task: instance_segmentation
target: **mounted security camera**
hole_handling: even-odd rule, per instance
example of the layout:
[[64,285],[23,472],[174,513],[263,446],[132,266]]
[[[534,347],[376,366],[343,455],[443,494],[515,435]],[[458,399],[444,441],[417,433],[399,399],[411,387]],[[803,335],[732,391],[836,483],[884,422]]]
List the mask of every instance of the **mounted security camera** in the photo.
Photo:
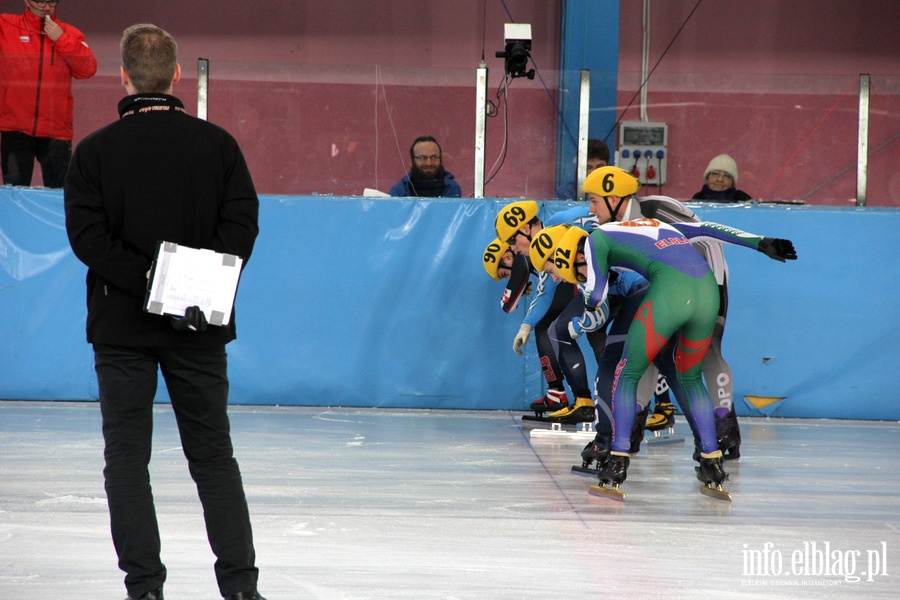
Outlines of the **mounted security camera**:
[[505,51],[496,53],[496,57],[505,59],[505,71],[511,78],[526,77],[531,80],[535,75],[534,69],[526,71],[532,45],[531,24],[506,23],[504,27]]

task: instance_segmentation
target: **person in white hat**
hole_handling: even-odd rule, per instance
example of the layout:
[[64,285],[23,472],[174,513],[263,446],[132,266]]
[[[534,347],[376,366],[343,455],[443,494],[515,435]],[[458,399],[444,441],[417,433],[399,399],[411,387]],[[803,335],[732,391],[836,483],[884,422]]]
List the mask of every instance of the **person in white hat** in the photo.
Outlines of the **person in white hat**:
[[702,200],[720,202],[739,202],[752,200],[751,196],[745,192],[736,188],[738,180],[738,167],[733,158],[726,154],[720,154],[711,160],[704,173],[705,182],[701,190],[692,196],[692,200]]

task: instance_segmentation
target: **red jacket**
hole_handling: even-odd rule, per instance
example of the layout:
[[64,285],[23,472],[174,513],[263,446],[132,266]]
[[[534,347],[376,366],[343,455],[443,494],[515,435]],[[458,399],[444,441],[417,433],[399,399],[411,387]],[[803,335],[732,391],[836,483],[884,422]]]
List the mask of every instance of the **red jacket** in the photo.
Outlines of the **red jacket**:
[[98,68],[96,59],[84,40],[84,34],[75,27],[62,23],[54,14],[53,19],[64,31],[55,43],[42,33],[41,19],[26,9],[23,15],[0,14],[0,131],[18,131],[32,136],[68,140],[73,139],[73,99],[71,91],[71,78],[83,79],[93,76]]

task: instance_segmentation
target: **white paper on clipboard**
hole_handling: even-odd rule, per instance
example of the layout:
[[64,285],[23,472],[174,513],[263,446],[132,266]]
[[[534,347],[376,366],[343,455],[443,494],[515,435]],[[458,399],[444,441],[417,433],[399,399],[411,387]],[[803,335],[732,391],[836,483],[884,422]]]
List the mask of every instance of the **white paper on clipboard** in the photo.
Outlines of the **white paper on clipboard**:
[[225,325],[229,323],[241,270],[243,259],[235,255],[220,253],[206,249],[198,249],[163,241],[159,243],[157,255],[153,265],[144,306],[146,312],[162,315],[184,316],[186,308],[199,305],[210,325]]

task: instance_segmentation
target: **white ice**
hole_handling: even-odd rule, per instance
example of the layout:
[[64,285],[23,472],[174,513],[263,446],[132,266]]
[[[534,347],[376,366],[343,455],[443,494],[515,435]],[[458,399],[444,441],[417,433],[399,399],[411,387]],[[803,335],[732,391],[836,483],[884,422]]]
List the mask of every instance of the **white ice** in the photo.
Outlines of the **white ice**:
[[[373,600],[405,598],[420,600],[594,599],[897,598],[900,569],[900,448],[897,423],[742,418],[742,459],[727,463],[732,504],[702,496],[693,472],[692,443],[646,447],[632,459],[622,503],[588,495],[593,480],[570,473],[585,442],[577,439],[531,437],[516,413],[501,411],[460,411],[233,406],[230,410],[236,455],[242,470],[253,522],[262,594],[270,600]],[[98,404],[94,403],[0,402],[0,600],[126,597],[110,538],[102,477],[103,451]],[[164,589],[167,600],[218,598],[200,507],[181,451],[170,406],[157,405],[151,473],[169,577]],[[690,435],[682,420],[677,432]]]

